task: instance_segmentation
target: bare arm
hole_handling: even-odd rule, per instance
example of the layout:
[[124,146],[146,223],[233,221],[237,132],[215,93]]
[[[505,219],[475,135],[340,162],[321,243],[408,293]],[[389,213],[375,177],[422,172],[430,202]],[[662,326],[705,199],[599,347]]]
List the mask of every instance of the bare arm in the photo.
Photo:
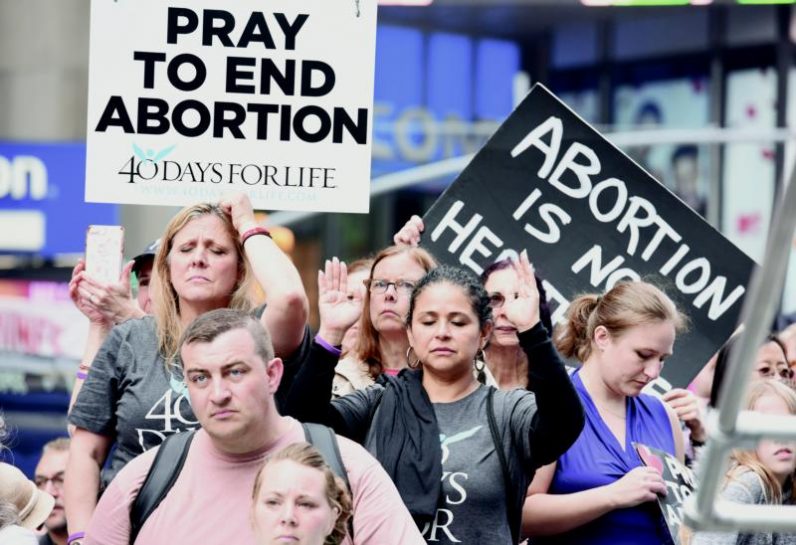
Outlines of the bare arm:
[[680,462],[684,464],[685,462],[685,455],[684,438],[680,426],[680,421],[676,412],[669,404],[664,402],[663,404],[665,408],[670,421],[675,448],[675,455]]
[[[276,355],[284,358],[292,354],[302,341],[309,310],[309,306],[305,290],[298,271],[290,259],[269,236],[252,236],[245,241],[244,252],[256,278],[266,294],[267,306],[261,318],[262,323],[270,332]],[[229,213],[239,234],[257,226],[251,204],[245,194],[236,193],[221,202],[222,208]]]
[[616,509],[636,506],[647,501],[654,501],[658,493],[665,494],[666,490],[665,484],[661,476],[655,469],[646,467],[637,467],[614,483],[579,492],[567,494],[548,494],[557,464],[553,463],[538,470],[529,488],[523,508],[522,527],[523,534],[529,536],[544,536],[560,534],[574,529],[590,522]]
[[70,297],[76,308],[89,319],[89,331],[78,375],[74,384],[69,405],[70,412],[83,384],[83,375],[87,373],[98,351],[111,328],[116,324],[134,318],[139,318],[145,315],[132,297],[129,280],[134,261],[128,262],[122,271],[119,281],[115,284],[104,284],[93,279],[85,273],[85,262],[81,259],[73,270],[69,286]]
[[97,498],[100,486],[100,471],[109,451],[112,442],[109,437],[97,434],[81,428],[76,428],[71,441],[65,480],[65,506],[68,528],[70,534],[86,530],[97,503]]

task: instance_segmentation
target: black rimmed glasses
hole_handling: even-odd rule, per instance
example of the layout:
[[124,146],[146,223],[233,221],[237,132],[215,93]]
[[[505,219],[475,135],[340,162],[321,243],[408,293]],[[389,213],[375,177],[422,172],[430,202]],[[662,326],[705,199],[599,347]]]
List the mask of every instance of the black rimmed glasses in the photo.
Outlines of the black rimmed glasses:
[[372,279],[368,282],[368,286],[371,293],[380,294],[386,293],[386,292],[391,285],[396,291],[408,294],[411,293],[415,286],[415,283],[405,280],[390,281],[382,279]]

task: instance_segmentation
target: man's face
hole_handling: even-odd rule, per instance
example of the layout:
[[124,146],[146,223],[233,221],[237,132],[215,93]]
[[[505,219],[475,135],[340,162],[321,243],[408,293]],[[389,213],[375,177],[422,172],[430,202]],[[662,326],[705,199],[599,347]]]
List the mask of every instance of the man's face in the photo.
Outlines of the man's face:
[[50,532],[60,533],[66,531],[66,521],[63,503],[63,483],[69,452],[65,450],[63,451],[47,449],[42,456],[35,470],[35,476],[34,480],[38,488],[52,495],[55,499],[54,508],[45,522],[46,529]]
[[199,342],[183,345],[181,355],[192,408],[202,426],[218,447],[228,453],[248,453],[260,447],[267,432],[269,417],[275,414],[273,396],[277,389],[282,375],[283,366],[279,357],[265,363],[256,352],[254,341],[246,329],[235,329],[222,334],[210,343]]

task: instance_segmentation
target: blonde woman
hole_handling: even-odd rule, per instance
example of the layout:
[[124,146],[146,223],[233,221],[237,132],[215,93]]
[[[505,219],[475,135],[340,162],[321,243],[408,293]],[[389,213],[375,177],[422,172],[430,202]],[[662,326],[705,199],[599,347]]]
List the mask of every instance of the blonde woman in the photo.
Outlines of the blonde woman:
[[[796,461],[796,442],[783,443],[764,439],[752,450],[735,450],[731,457],[732,462],[725,479],[721,495],[722,499],[739,503],[777,505],[792,502]],[[766,414],[787,415],[796,415],[796,392],[775,379],[757,380],[750,389],[745,409]],[[694,534],[691,545],[773,545],[796,544],[796,534],[791,533],[761,532],[752,533],[734,532],[710,533],[705,532]]]
[[252,521],[259,545],[275,545],[285,543],[297,545],[339,545],[346,535],[347,522],[352,514],[352,500],[344,482],[334,474],[321,455],[312,445],[303,442],[293,444],[268,457],[256,477],[253,492]]
[[[267,304],[259,319],[272,335],[276,354],[290,359],[301,358],[310,345],[306,325],[308,304],[298,271],[271,239],[266,230],[257,226],[249,199],[244,194],[237,194],[217,204],[204,203],[184,208],[168,224],[155,259],[152,293],[154,315],[125,322],[112,329],[95,358],[69,417],[70,424],[76,427],[71,444],[65,491],[70,535],[79,535],[86,527],[96,504],[97,492],[132,458],[157,445],[168,435],[194,428],[198,425],[189,403],[177,359],[178,340],[183,330],[196,317],[212,309],[229,308],[251,311],[254,305],[250,287],[256,279],[267,294]],[[295,367],[288,360],[283,385],[288,388]],[[109,468],[100,472],[114,443]]]

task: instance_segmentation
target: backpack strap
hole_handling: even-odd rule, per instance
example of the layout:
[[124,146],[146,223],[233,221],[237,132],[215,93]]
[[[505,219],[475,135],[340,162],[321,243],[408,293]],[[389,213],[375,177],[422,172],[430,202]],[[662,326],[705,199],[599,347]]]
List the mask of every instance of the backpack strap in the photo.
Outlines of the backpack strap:
[[[324,425],[313,423],[302,423],[306,440],[319,451],[334,474],[341,478],[344,482],[349,494],[353,496],[347,472],[342,460],[336,435],[332,429]],[[352,540],[354,536],[353,519],[353,515],[347,520],[348,533]]]
[[514,489],[499,429],[497,423],[494,410],[494,393],[496,389],[490,385],[487,397],[487,413],[489,426],[494,444],[495,450],[498,456],[503,476],[505,490],[507,501],[507,507],[506,509],[509,527],[511,532],[513,543],[519,543],[519,530],[517,517],[513,516],[516,506]]
[[306,440],[318,450],[322,455],[325,461],[330,467],[334,474],[341,478],[350,492],[351,490],[347,472],[343,464],[336,435],[331,429],[324,425],[313,423],[302,423]]
[[161,444],[144,482],[137,495],[130,509],[130,545],[134,543],[146,520],[159,505],[166,496],[175,483],[182,469],[195,432],[191,430],[173,434],[166,438]]

